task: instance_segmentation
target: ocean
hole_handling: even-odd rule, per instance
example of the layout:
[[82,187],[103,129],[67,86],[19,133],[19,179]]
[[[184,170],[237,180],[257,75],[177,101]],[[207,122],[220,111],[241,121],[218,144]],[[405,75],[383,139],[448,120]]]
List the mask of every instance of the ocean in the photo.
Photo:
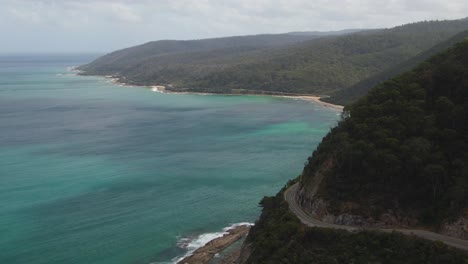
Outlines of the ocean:
[[92,61],[97,55],[78,54],[74,55],[57,55],[13,55],[0,58],[0,263],[68,264],[83,263],[113,264],[118,263],[170,263],[214,237],[226,227],[241,222],[254,222],[262,210],[258,204],[262,197],[276,194],[285,183],[301,173],[304,163],[322,138],[339,119],[339,111],[312,102],[266,96],[251,96],[162,94],[143,87],[119,86],[104,78],[77,76],[67,68]]

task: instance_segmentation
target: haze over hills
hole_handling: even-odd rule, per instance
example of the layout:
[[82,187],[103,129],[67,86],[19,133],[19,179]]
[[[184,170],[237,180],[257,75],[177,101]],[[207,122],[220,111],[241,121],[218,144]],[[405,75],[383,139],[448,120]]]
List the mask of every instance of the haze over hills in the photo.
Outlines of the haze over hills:
[[[102,57],[87,65],[80,67],[84,70],[94,74],[114,74],[137,67],[141,63],[149,63],[153,60],[161,60],[161,62],[171,63],[170,56],[174,56],[172,63],[177,63],[178,57],[173,55],[182,54],[190,57],[190,53],[197,53],[213,51],[213,55],[229,55],[232,53],[241,53],[278,46],[287,45],[317,38],[322,36],[337,35],[355,32],[358,30],[348,30],[350,31],[326,32],[294,32],[282,34],[269,34],[245,36],[236,36],[232,37],[182,41],[176,40],[162,40],[149,42],[141,45],[120,50],[113,52]],[[188,58],[188,61],[200,59],[199,56],[194,58]]]
[[325,32],[317,31],[301,31],[289,32],[286,34],[293,35],[304,35],[323,36],[337,36],[341,35],[354,33],[367,30],[369,29],[343,29],[345,30],[331,31],[323,31]]
[[[451,48],[422,63],[417,67],[372,89],[369,94],[346,108],[341,122],[326,136],[308,161],[301,176],[297,180],[301,189],[296,193],[296,199],[312,217],[326,222],[343,225],[375,227],[408,227],[433,230],[456,238],[467,239],[468,188],[468,41],[467,38]],[[343,231],[304,227],[289,210],[281,192],[275,197],[265,198],[261,203],[264,208],[261,218],[251,232],[243,250],[244,263],[302,263],[312,259],[317,263],[342,263],[352,259],[359,263],[466,263],[467,254],[449,248],[441,243],[434,243],[400,235],[369,232],[348,233]]]
[[464,31],[447,40],[427,50],[389,69],[365,79],[346,89],[338,91],[329,97],[320,99],[323,101],[341,105],[346,105],[351,103],[363,96],[366,95],[369,90],[378,84],[397,75],[410,70],[425,60],[438,53],[449,48],[450,47],[468,37],[468,31]]
[[429,49],[468,28],[468,19],[461,20],[419,22],[388,29],[363,31],[359,32],[347,31],[323,34],[314,33],[308,34],[296,34],[264,35],[189,41],[158,41],[110,53],[89,64],[80,67],[84,74],[97,75],[112,75],[120,78],[123,82],[139,85],[169,85],[172,91],[212,92],[216,93],[273,92],[310,94],[331,94],[337,91],[344,90],[364,80],[389,69]]

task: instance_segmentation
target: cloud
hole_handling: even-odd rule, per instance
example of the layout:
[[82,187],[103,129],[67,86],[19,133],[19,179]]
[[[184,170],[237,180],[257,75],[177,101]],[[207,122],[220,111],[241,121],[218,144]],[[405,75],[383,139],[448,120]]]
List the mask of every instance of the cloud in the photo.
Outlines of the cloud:
[[15,8],[10,8],[6,11],[14,17],[20,20],[22,20],[28,22],[37,23],[41,22],[41,19],[38,13],[31,10],[23,10]]
[[[0,30],[6,35],[12,36],[9,40],[0,42],[0,52],[28,48],[24,41],[29,39],[31,47],[40,50],[66,50],[82,50],[86,49],[103,50],[111,50],[152,40],[163,39],[187,39],[263,33],[276,33],[292,31],[318,30],[323,31],[350,28],[373,28],[390,27],[406,23],[424,20],[462,18],[468,14],[468,5],[465,0],[391,0],[385,1],[363,0],[147,0],[3,0],[0,12]],[[42,36],[42,40],[34,39],[38,35]]]
[[111,5],[111,9],[115,16],[123,21],[130,22],[139,22],[142,20],[138,13],[133,10],[129,7],[125,5],[118,3],[112,3]]

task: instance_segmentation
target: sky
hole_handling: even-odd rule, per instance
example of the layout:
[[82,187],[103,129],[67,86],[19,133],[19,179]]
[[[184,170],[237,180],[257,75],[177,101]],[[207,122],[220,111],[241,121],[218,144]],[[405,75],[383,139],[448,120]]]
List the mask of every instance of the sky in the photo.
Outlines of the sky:
[[326,31],[355,28],[385,28],[412,22],[427,20],[460,19],[468,16],[468,0],[283,0],[0,0],[0,53],[23,53],[106,52],[155,40],[166,39],[196,39],[227,36],[269,33],[280,33],[296,31]]

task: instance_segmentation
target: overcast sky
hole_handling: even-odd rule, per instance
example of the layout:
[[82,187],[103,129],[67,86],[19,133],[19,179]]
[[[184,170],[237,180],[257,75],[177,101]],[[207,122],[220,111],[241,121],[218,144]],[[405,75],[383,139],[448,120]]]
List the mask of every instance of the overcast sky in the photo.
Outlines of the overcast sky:
[[355,28],[374,28],[389,27],[416,21],[442,19],[456,19],[468,16],[468,0],[289,0],[0,0],[0,53],[41,52],[106,52],[154,40],[165,39],[195,39],[213,37],[267,33],[278,33],[294,31],[325,31]]

